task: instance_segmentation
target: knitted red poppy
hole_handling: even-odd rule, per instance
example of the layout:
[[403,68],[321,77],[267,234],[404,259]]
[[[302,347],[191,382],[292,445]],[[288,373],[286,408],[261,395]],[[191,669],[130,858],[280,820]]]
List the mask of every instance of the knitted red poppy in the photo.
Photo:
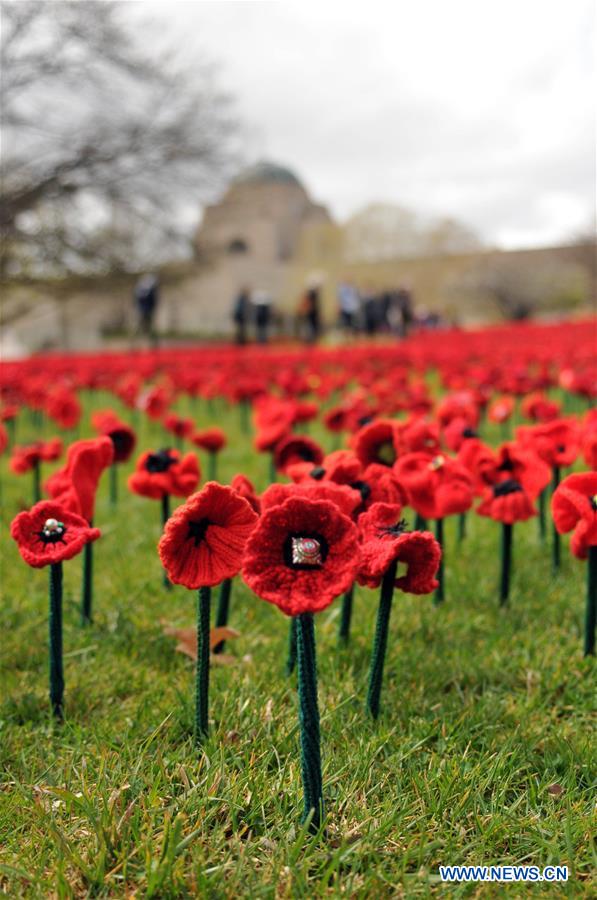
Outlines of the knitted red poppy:
[[276,605],[288,616],[321,611],[353,584],[358,564],[358,537],[355,525],[333,502],[297,497],[289,497],[282,505],[272,507],[264,513],[247,543],[242,572],[243,578],[252,590],[263,599]]
[[581,437],[581,431],[577,422],[570,419],[557,419],[546,423],[534,426],[522,426],[516,429],[516,436],[522,445],[534,450],[541,459],[551,467],[564,467],[572,465],[575,461],[580,451]]
[[63,449],[62,441],[58,438],[53,438],[45,442],[39,441],[23,446],[15,446],[12,453],[10,461],[10,469],[17,474],[23,474],[32,469],[38,463],[42,461],[53,461],[59,458]]
[[346,485],[340,485],[323,480],[310,479],[299,483],[291,484],[275,483],[269,486],[261,496],[261,506],[264,511],[274,506],[282,504],[288,497],[297,496],[305,496],[313,500],[325,500],[335,503],[345,515],[352,516],[361,503],[361,496],[360,492]]
[[276,445],[274,453],[274,463],[277,470],[282,473],[286,472],[288,467],[296,463],[303,462],[308,462],[315,466],[320,465],[324,458],[324,453],[320,446],[313,440],[306,436],[291,434],[284,438]]
[[535,452],[514,442],[508,442],[500,446],[494,458],[494,464],[483,466],[483,477],[487,484],[493,485],[505,481],[513,480],[519,483],[527,494],[534,500],[549,483],[552,477],[551,469]]
[[406,593],[423,594],[432,592],[439,585],[435,577],[439,567],[441,556],[441,547],[430,532],[407,532],[404,521],[400,521],[401,507],[395,504],[377,503],[359,517],[359,531],[361,543],[361,556],[357,577],[359,584],[375,587],[379,586],[386,572],[394,561],[406,564],[407,569],[406,573],[396,578],[395,586]]
[[554,493],[551,501],[552,513],[555,526],[559,533],[565,533],[573,531],[571,542],[571,549],[574,555],[584,560],[587,556],[589,547],[597,545],[597,472],[588,472],[569,475],[563,480]]
[[424,518],[440,519],[448,515],[462,513],[471,507],[473,500],[473,481],[468,471],[455,460],[442,454],[432,456],[422,453],[412,453],[399,458],[394,468],[399,479],[408,492],[409,504]]
[[362,500],[360,511],[369,508],[373,503],[382,502],[405,505],[408,501],[408,494],[405,487],[396,475],[395,469],[377,463],[373,463],[366,467],[361,478],[350,485],[361,492]]
[[209,481],[201,491],[193,495],[173,513],[166,524],[159,546],[159,554],[170,581],[192,589],[215,586],[225,579],[233,577],[240,571],[245,544],[259,518],[248,502],[230,487]]
[[136,436],[134,430],[124,422],[111,410],[103,410],[93,414],[91,418],[91,424],[100,435],[108,436],[112,442],[114,453],[113,462],[119,463],[128,461],[136,445]]
[[200,477],[200,470],[195,454],[189,453],[183,456],[175,449],[163,449],[155,452],[145,452],[137,459],[135,471],[128,479],[128,487],[133,492],[152,499],[159,499],[167,495],[187,497],[197,488]]
[[113,444],[109,437],[104,436],[93,439],[76,441],[68,448],[66,465],[47,480],[46,489],[50,496],[65,507],[82,516],[89,522],[93,521],[96,492],[101,474],[113,461]]
[[513,397],[507,396],[502,396],[493,401],[488,408],[487,416],[489,421],[495,423],[501,423],[509,420],[513,412],[515,405],[515,401]]
[[59,388],[50,395],[46,401],[45,408],[47,415],[63,428],[74,428],[78,423],[82,414],[82,408],[80,403],[75,394],[69,389]]
[[443,438],[448,449],[458,452],[466,441],[478,438],[477,432],[472,428],[466,419],[462,418],[453,418],[443,430]]
[[100,537],[99,529],[90,527],[85,519],[65,508],[59,503],[44,500],[36,504],[28,511],[23,511],[16,516],[11,525],[11,535],[17,543],[20,554],[27,564],[36,568],[58,563],[71,558],[78,554],[86,544]]
[[191,442],[200,448],[212,453],[218,452],[226,446],[227,440],[225,432],[221,429],[217,427],[212,427],[194,433],[191,437]]
[[248,502],[256,513],[260,515],[261,509],[261,502],[253,484],[247,477],[242,474],[236,474],[231,481],[231,487],[242,497]]
[[482,501],[476,510],[478,514],[489,517],[504,524],[511,525],[528,519],[537,514],[530,497],[518,481],[512,479],[498,483],[486,489]]
[[179,416],[174,413],[169,413],[164,416],[163,421],[164,428],[177,437],[182,438],[189,438],[193,433],[195,426],[193,419]]
[[457,461],[466,468],[473,478],[475,494],[480,495],[484,493],[490,480],[485,473],[494,470],[496,463],[493,450],[478,438],[474,437],[463,441],[458,452]]
[[407,422],[401,422],[396,424],[400,454],[419,451],[430,453],[434,453],[440,450],[439,429],[438,424],[429,422],[422,417],[410,418]]
[[389,419],[379,419],[364,426],[354,435],[354,445],[355,453],[365,468],[372,462],[391,467],[397,458],[399,451],[399,435],[396,422]]
[[541,391],[527,395],[522,401],[521,406],[521,411],[524,417],[533,421],[545,423],[558,418],[560,414],[560,405],[556,402],[546,397]]

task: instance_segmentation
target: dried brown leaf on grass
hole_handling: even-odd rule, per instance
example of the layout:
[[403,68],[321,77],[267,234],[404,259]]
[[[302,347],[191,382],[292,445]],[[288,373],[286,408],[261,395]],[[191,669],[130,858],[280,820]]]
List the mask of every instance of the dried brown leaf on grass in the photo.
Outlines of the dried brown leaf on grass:
[[[184,654],[196,661],[197,657],[197,632],[195,628],[175,628],[162,621],[164,634],[173,637],[178,641],[175,650]],[[220,626],[210,629],[210,649],[213,650],[215,646],[224,641],[228,641],[240,637],[240,632],[226,626]],[[229,665],[237,661],[235,657],[225,654],[211,654],[211,663],[222,665]]]

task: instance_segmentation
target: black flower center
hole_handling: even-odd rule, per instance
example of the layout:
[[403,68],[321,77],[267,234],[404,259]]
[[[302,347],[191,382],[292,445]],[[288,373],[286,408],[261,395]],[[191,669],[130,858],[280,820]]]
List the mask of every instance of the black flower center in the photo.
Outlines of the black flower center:
[[493,487],[493,491],[494,497],[506,496],[513,493],[522,492],[523,489],[519,482],[513,479],[509,479],[498,484]]
[[119,455],[127,452],[131,444],[130,434],[121,430],[116,430],[109,433],[109,436],[112,442],[114,448],[115,454]]
[[321,534],[302,534],[294,533],[287,536],[283,546],[284,563],[290,568],[296,570],[316,570],[321,569],[327,557],[329,550],[328,543]]
[[326,471],[322,466],[317,466],[311,470],[310,475],[311,479],[320,480],[325,477]]
[[65,525],[57,520],[52,518],[48,518],[40,532],[35,532],[44,544],[66,543],[63,538],[66,531]]
[[189,531],[187,539],[193,539],[195,547],[198,547],[202,540],[204,540],[205,536],[210,525],[212,524],[210,520],[205,517],[197,521],[191,521],[188,523],[189,527]]
[[469,427],[466,427],[462,432],[462,437],[465,438],[474,438],[478,437],[478,433],[473,429]]
[[356,490],[358,490],[361,495],[362,502],[366,502],[371,494],[371,488],[369,484],[363,481],[357,481],[350,484],[350,487]]
[[158,473],[166,471],[174,464],[177,462],[176,457],[170,455],[170,451],[167,449],[163,449],[149,455],[145,463],[146,470],[151,473]]
[[594,511],[597,511],[597,494],[588,497],[591,506]]
[[379,531],[383,534],[387,534],[393,536],[399,536],[407,531],[407,523],[405,519],[401,519],[396,525],[382,527]]
[[391,441],[386,441],[379,444],[376,450],[376,457],[381,464],[391,466],[396,460],[396,454],[394,446]]
[[514,467],[514,464],[510,458],[506,458],[498,467],[498,471],[513,471]]

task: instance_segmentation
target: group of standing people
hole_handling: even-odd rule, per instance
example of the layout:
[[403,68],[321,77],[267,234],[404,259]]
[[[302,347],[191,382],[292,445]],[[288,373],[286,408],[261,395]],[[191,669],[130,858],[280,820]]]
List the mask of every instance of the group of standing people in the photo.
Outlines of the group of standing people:
[[[266,290],[251,290],[246,286],[241,288],[234,302],[232,313],[232,317],[235,328],[236,343],[241,345],[246,343],[249,338],[250,330],[254,327],[257,343],[267,343],[272,328],[277,320],[271,297]],[[309,343],[316,342],[321,332],[321,310],[320,285],[312,283],[308,285],[300,299],[296,312],[295,325],[296,335]]]
[[401,286],[396,289],[379,291],[369,287],[359,290],[350,280],[344,280],[338,284],[337,293],[338,315],[340,325],[345,332],[354,334],[361,332],[371,335],[381,332],[389,332],[405,338],[410,331],[415,317],[412,293],[407,286]]

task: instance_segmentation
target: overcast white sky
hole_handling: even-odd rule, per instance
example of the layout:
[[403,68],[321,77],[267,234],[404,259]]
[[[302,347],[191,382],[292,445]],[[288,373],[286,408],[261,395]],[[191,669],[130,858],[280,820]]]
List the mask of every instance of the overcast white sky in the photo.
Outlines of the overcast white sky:
[[326,203],[335,217],[342,219],[371,202],[388,202],[406,206],[425,216],[452,215],[474,227],[486,241],[508,247],[542,245],[563,240],[594,222],[596,125],[595,38],[595,3],[591,0],[395,0],[391,2],[290,2],[286,0],[213,2],[146,0],[128,6],[148,40],[165,37],[185,56],[208,57],[220,63],[220,83],[235,95],[248,132],[247,159],[266,158],[292,167],[318,201]]

